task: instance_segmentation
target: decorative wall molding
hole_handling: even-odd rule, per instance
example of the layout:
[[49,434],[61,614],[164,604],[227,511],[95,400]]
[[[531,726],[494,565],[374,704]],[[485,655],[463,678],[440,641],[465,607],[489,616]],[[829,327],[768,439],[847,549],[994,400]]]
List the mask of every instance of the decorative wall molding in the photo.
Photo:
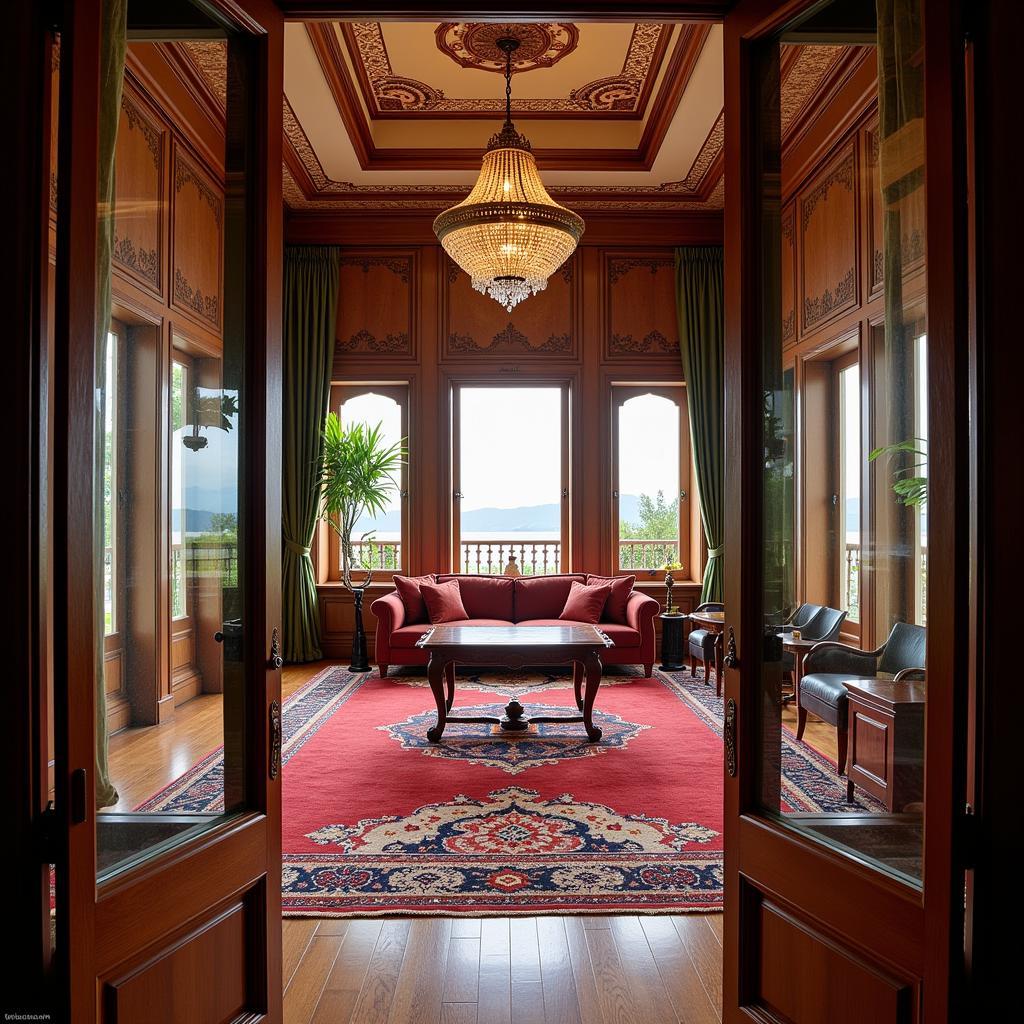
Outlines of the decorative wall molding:
[[819,202],[827,198],[829,193],[834,186],[840,185],[852,194],[855,186],[855,156],[852,147],[847,155],[823,178],[808,192],[801,199],[801,207],[802,229],[805,231]]
[[174,298],[177,304],[190,310],[204,319],[216,325],[220,323],[220,309],[218,296],[210,294],[205,294],[197,287],[193,288],[180,269],[176,267],[174,279]]
[[211,209],[218,228],[220,228],[223,214],[223,203],[221,197],[198,170],[187,159],[176,159],[174,176],[175,192],[180,192],[187,183],[193,185],[199,195]]
[[160,256],[158,250],[154,248],[148,249],[137,248],[130,238],[118,236],[115,232],[112,251],[112,258],[123,267],[130,270],[153,285],[157,290],[160,286]]
[[631,360],[639,356],[679,363],[678,323],[676,309],[675,259],[673,248],[657,250],[602,250],[601,288],[603,297],[601,305],[603,322],[601,328],[604,358],[609,361]]
[[348,358],[355,356],[382,357],[407,361],[416,357],[416,340],[419,329],[419,254],[413,250],[366,249],[345,249],[339,263],[339,295],[336,325],[336,356]]
[[161,164],[161,153],[162,131],[148,119],[131,97],[129,92],[126,88],[122,93],[121,111],[125,114],[128,127],[131,131],[139,132],[145,139],[153,160],[154,166],[159,169]]
[[809,327],[826,318],[836,311],[855,301],[855,270],[851,267],[840,281],[831,289],[827,289],[819,296],[804,298],[804,324]]
[[551,335],[539,345],[531,345],[529,339],[516,328],[510,321],[503,330],[494,335],[487,344],[478,343],[472,336],[453,333],[448,336],[448,349],[449,353],[472,354],[521,353],[548,353],[569,354],[572,350],[571,334]]

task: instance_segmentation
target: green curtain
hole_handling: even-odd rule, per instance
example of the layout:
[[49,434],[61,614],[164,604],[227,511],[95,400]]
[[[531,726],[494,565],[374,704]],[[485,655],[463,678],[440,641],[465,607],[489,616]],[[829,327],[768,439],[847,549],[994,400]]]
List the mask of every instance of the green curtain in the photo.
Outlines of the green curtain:
[[322,451],[322,428],[327,409],[335,341],[335,326],[339,281],[340,251],[337,247],[288,247],[285,252],[284,275],[282,520],[283,536],[282,595],[284,658],[290,662],[312,661],[322,658],[316,585],[310,550],[316,529],[319,498],[318,469]]
[[[915,435],[914,383],[916,316],[906,314],[903,296],[904,264],[918,257],[925,240],[904,228],[904,217],[911,211],[917,211],[917,230],[923,234],[925,177],[923,37],[919,0],[876,0],[879,110],[879,165],[883,213],[883,271],[885,314],[885,351],[878,378],[884,382],[884,398],[876,408],[876,425],[881,429],[880,443],[897,443]],[[883,633],[897,620],[914,621],[913,559],[895,556],[897,552],[912,550],[915,525],[914,511],[897,502],[887,500],[875,520],[875,553],[888,552],[885,602],[879,602],[879,631]],[[906,456],[891,466],[896,471],[915,460]]]
[[723,251],[719,246],[687,246],[676,249],[677,312],[683,373],[687,388],[687,402],[694,469],[696,476],[700,509],[709,555],[703,578],[702,602],[723,600],[724,488],[724,296]]
[[114,232],[115,156],[126,50],[127,0],[104,0],[101,39],[99,97],[96,346],[97,409],[94,418],[94,439],[99,479],[94,490],[94,573],[96,657],[96,717],[95,796],[98,809],[117,803],[118,795],[109,778],[108,752],[109,744],[105,692],[104,636],[105,632],[104,580],[105,518],[103,481],[105,466],[105,372],[111,311],[111,258]]

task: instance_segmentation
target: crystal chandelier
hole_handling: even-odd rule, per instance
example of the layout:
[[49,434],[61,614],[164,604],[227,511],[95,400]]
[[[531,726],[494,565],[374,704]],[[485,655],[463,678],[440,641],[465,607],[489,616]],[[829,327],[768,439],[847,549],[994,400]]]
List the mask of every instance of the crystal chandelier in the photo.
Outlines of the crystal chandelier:
[[548,279],[574,251],[584,230],[583,218],[555,202],[544,188],[529,141],[515,129],[511,119],[512,54],[519,45],[518,39],[507,37],[495,41],[506,57],[506,119],[503,127],[488,143],[478,180],[465,200],[436,217],[433,228],[445,251],[471,278],[473,289],[489,295],[509,312],[521,301],[545,288]]

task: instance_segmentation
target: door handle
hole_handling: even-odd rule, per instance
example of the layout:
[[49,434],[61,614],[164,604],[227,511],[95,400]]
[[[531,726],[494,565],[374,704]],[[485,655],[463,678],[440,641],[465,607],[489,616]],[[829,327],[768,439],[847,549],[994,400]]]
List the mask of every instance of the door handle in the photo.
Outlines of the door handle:
[[268,773],[271,780],[276,780],[280,772],[282,744],[282,721],[279,701],[275,700],[270,704],[269,711],[270,751]]
[[729,627],[729,637],[723,659],[723,664],[730,669],[736,668],[738,664],[737,649],[735,636],[733,627]]
[[730,698],[726,703],[724,717],[724,739],[726,768],[730,777],[736,777],[736,719],[737,715],[735,699]]
[[269,665],[272,669],[277,670],[281,669],[283,665],[283,658],[281,654],[279,629],[275,626],[272,631],[271,646]]

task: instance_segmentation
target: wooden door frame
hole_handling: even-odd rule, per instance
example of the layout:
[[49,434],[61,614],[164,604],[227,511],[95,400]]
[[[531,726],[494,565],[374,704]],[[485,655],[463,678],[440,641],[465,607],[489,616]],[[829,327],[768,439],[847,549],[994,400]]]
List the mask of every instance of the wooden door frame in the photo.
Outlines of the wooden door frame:
[[[267,970],[247,979],[252,1010],[279,1021],[281,1010],[280,891],[280,778],[268,780],[270,705],[280,702],[280,672],[268,664],[272,630],[280,624],[280,485],[282,224],[282,110],[276,96],[283,77],[283,21],[273,0],[205,0],[248,41],[249,88],[255,91],[245,131],[226,139],[227,151],[245,155],[245,205],[235,213],[245,219],[245,247],[240,265],[245,271],[246,393],[242,452],[247,470],[239,499],[246,507],[244,608],[247,627],[243,639],[248,682],[244,719],[232,724],[247,736],[246,773],[247,810],[210,831],[97,887],[93,788],[95,695],[92,571],[92,514],[54,515],[54,677],[67,685],[67,698],[56,694],[57,794],[57,1014],[91,1021],[100,1012],[97,981],[183,937],[201,916],[216,916],[218,908],[245,903],[251,928],[246,944]],[[56,300],[55,410],[57,423],[92,422],[96,260],[97,136],[100,0],[65,0],[62,39],[59,224]],[[91,509],[94,443],[89,430],[71,433],[54,470],[54,508]],[[226,197],[229,218],[233,184],[229,175]]]
[[962,116],[962,42],[959,0],[938,0],[928,5],[926,24],[926,79],[928,186],[930,357],[929,405],[946,411],[935,423],[930,450],[931,473],[943,481],[943,499],[930,508],[930,543],[951,556],[933,577],[929,600],[927,763],[926,767],[925,880],[927,899],[850,858],[836,856],[820,845],[777,825],[759,810],[753,767],[759,755],[754,711],[762,669],[761,555],[762,445],[759,418],[744,413],[761,407],[760,258],[761,238],[757,125],[758,96],[752,68],[755,45],[814,4],[802,1],[742,0],[725,19],[725,192],[732,198],[725,211],[726,394],[732,396],[726,411],[727,504],[725,542],[730,564],[724,597],[738,648],[737,666],[726,670],[725,698],[737,707],[736,776],[726,776],[724,1020],[747,1019],[745,957],[754,952],[743,943],[743,919],[755,906],[747,879],[757,877],[760,889],[781,901],[794,897],[793,874],[803,876],[798,908],[834,934],[844,934],[881,959],[925,980],[919,999],[929,1024],[947,1019],[949,1001],[959,984],[957,945],[963,941],[954,923],[957,887],[963,887],[962,849],[955,830],[963,809],[963,758],[966,652],[956,641],[957,609],[968,607],[967,497],[969,480],[966,435],[949,424],[966,424],[966,346],[953,343],[966,322]]

